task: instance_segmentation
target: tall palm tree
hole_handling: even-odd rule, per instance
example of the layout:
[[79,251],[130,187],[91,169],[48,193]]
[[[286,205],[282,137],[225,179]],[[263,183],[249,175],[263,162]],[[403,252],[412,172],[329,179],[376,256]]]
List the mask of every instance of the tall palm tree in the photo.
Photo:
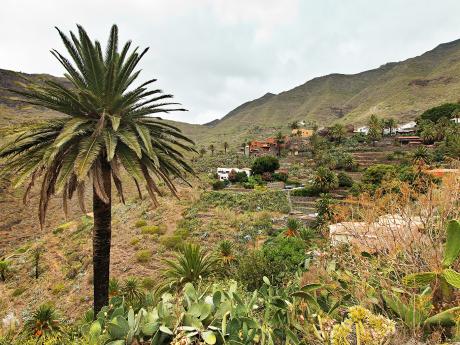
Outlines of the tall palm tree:
[[211,155],[213,156],[215,149],[215,147],[212,143],[209,147],[210,152],[211,150]]
[[226,142],[223,143],[224,151],[225,155],[227,152],[227,148],[228,150],[229,144]]
[[40,178],[39,222],[43,228],[48,202],[54,193],[62,193],[65,213],[67,202],[76,192],[81,206],[84,211],[83,197],[86,183],[92,185],[94,219],[93,238],[94,307],[95,315],[108,301],[111,237],[111,217],[112,181],[122,201],[124,200],[121,178],[123,168],[134,181],[139,191],[139,184],[144,182],[154,205],[158,204],[156,196],[161,194],[157,181],[163,181],[170,191],[177,196],[173,181],[175,177],[184,180],[185,174],[194,172],[184,158],[183,152],[194,150],[192,141],[181,134],[180,130],[151,115],[182,109],[170,107],[177,104],[165,101],[172,97],[158,89],[149,90],[148,86],[157,80],[152,79],[136,87],[131,86],[141,72],[134,70],[147,50],[130,49],[130,40],[119,51],[117,26],[113,25],[105,52],[104,53],[99,42],[91,40],[83,27],[79,26],[77,35],[70,31],[70,38],[58,29],[59,34],[70,56],[70,60],[54,49],[52,53],[66,70],[65,78],[72,84],[71,89],[53,81],[46,81],[42,84],[33,84],[24,91],[9,90],[21,96],[30,104],[47,108],[65,114],[62,118],[51,120],[35,128],[23,132],[0,149],[0,158],[5,160],[4,172],[14,177],[13,184],[17,186],[30,179],[24,201],[34,182]]

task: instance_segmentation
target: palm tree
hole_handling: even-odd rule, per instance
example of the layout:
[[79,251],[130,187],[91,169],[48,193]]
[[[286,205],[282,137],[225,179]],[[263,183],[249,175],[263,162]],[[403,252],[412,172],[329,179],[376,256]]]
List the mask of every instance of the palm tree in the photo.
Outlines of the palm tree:
[[39,209],[39,222],[43,228],[49,199],[56,193],[62,193],[65,214],[67,209],[67,202],[76,192],[81,208],[85,212],[84,201],[85,181],[92,185],[94,222],[93,237],[93,260],[94,316],[108,301],[111,237],[111,221],[112,179],[120,198],[124,201],[121,177],[122,166],[138,187],[143,181],[154,205],[158,204],[156,195],[161,193],[157,183],[162,180],[172,193],[177,196],[176,189],[173,183],[174,178],[184,179],[186,173],[194,173],[183,156],[183,151],[194,151],[193,142],[182,134],[179,129],[151,115],[182,109],[171,108],[175,103],[164,101],[173,97],[158,90],[149,90],[148,86],[157,80],[152,79],[136,87],[131,86],[141,72],[134,70],[148,49],[139,52],[137,48],[130,50],[131,42],[127,42],[120,51],[118,45],[118,28],[114,25],[111,30],[105,54],[99,42],[91,40],[83,27],[78,26],[78,36],[70,31],[70,38],[58,29],[59,34],[70,56],[70,61],[54,49],[52,53],[66,70],[65,78],[72,84],[71,89],[53,81],[47,81],[42,84],[33,84],[24,91],[11,91],[22,96],[28,103],[60,112],[65,116],[20,133],[16,138],[0,148],[0,158],[5,160],[4,172],[14,176],[13,184],[17,186],[30,179],[24,200],[36,180],[41,179]]
[[227,152],[227,148],[228,150],[229,144],[226,142],[223,143],[224,151],[225,155]]
[[390,136],[392,135],[393,131],[397,126],[397,122],[394,118],[390,118],[386,120],[386,127],[389,128],[389,132]]
[[284,142],[284,138],[281,131],[279,131],[276,136],[275,139],[277,146],[278,150],[277,154],[279,158],[281,155],[281,146]]
[[205,155],[207,151],[206,150],[204,147],[202,147],[199,152],[200,156],[204,156],[204,153]]
[[212,143],[209,147],[210,152],[211,150],[211,155],[213,156],[215,149],[215,147]]

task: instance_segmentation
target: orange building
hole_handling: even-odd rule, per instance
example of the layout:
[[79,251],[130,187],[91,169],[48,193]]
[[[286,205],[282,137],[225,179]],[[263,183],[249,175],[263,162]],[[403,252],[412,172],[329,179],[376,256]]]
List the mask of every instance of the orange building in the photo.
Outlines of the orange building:
[[307,138],[311,137],[314,133],[315,132],[311,129],[300,128],[298,129],[293,129],[291,133],[294,136],[298,136],[303,138]]

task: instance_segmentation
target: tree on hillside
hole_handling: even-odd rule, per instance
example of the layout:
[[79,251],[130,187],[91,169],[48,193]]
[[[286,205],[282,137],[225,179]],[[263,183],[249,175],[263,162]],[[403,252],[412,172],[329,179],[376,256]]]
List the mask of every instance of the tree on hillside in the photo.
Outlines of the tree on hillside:
[[267,172],[272,173],[280,167],[279,161],[276,157],[270,156],[262,156],[264,157],[259,157],[255,159],[253,164],[251,170],[252,175],[262,175],[262,174]]
[[313,178],[313,183],[316,189],[317,188],[319,191],[324,192],[328,192],[333,189],[338,187],[338,178],[336,174],[328,168],[326,167],[319,167],[316,171]]
[[293,122],[289,124],[290,129],[295,130],[293,129],[297,129],[299,128],[299,124],[298,121],[293,121]]
[[331,127],[329,134],[330,139],[335,142],[340,143],[342,142],[346,135],[346,131],[345,127],[341,124],[335,124],[335,125]]
[[392,135],[393,131],[397,126],[398,125],[396,120],[394,118],[390,118],[385,121],[385,127],[389,129],[389,134]]
[[0,157],[5,163],[2,173],[13,177],[13,184],[17,186],[30,179],[24,201],[34,183],[40,180],[39,221],[43,228],[49,200],[56,193],[62,193],[64,210],[67,214],[67,200],[77,193],[81,208],[85,213],[84,200],[85,183],[92,186],[94,222],[93,235],[93,260],[94,316],[108,303],[111,235],[112,180],[121,200],[124,200],[122,185],[122,168],[137,184],[144,183],[154,205],[159,204],[155,195],[160,193],[158,186],[159,181],[163,181],[173,194],[178,195],[172,178],[184,179],[186,173],[194,173],[181,152],[194,151],[193,142],[182,134],[177,128],[152,115],[183,109],[170,107],[177,104],[168,101],[173,95],[163,94],[160,89],[149,90],[149,86],[157,80],[151,79],[136,87],[132,87],[140,72],[135,70],[137,65],[148,49],[142,51],[130,50],[130,40],[119,51],[117,26],[113,25],[105,51],[98,42],[91,40],[83,27],[78,26],[78,34],[70,33],[71,38],[57,30],[70,56],[70,60],[54,49],[52,53],[66,70],[65,78],[73,85],[69,88],[50,80],[37,84],[33,84],[25,91],[9,90],[20,95],[28,103],[56,111],[66,115],[57,119],[50,120],[34,128],[22,132],[0,149]]
[[203,157],[206,153],[207,152],[205,148],[203,147],[202,147],[199,152],[201,157]]
[[209,149],[211,152],[212,157],[214,155],[215,147],[212,143],[210,146],[209,144]]
[[229,144],[226,142],[223,143],[224,151],[225,155],[227,152],[227,148],[228,150]]
[[435,123],[440,119],[443,117],[445,117],[449,119],[455,116],[460,109],[460,104],[454,103],[446,103],[441,105],[427,110],[420,116],[420,120],[429,120]]
[[277,154],[279,158],[281,155],[281,146],[284,142],[284,138],[281,131],[279,131],[276,136],[275,139],[277,146],[278,151]]
[[382,127],[380,119],[375,115],[371,115],[371,116],[368,123],[369,130],[368,135],[369,142],[370,140],[374,145],[376,140],[377,141],[381,139],[382,135]]

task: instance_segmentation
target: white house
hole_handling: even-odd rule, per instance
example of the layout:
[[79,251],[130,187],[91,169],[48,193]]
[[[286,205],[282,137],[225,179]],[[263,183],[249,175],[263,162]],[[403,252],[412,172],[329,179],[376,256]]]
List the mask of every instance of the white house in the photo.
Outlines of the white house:
[[233,170],[236,172],[245,172],[248,177],[250,176],[251,172],[252,171],[248,168],[238,169],[240,168],[217,168],[217,172],[219,180],[223,181],[224,180],[228,180],[229,173]]
[[460,124],[460,118],[452,118],[451,121],[452,121],[456,124]]
[[363,127],[359,127],[353,130],[355,131],[352,132],[357,133],[362,133],[366,135],[367,135],[369,131],[369,127],[367,126],[361,126]]
[[409,133],[414,131],[417,125],[418,124],[414,121],[410,121],[410,122],[398,126],[396,131],[398,132],[396,133]]

